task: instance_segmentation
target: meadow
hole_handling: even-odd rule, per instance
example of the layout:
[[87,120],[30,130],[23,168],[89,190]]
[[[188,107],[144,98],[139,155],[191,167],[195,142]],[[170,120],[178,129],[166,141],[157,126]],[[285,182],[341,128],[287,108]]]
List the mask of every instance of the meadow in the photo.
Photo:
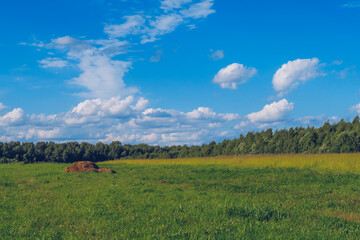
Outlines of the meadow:
[[63,169],[70,164],[43,163],[31,164],[0,164],[0,239],[360,239],[360,154],[318,154],[316,155],[277,155],[153,160],[120,160],[98,163],[99,166],[114,169],[118,174],[80,173],[65,173]]

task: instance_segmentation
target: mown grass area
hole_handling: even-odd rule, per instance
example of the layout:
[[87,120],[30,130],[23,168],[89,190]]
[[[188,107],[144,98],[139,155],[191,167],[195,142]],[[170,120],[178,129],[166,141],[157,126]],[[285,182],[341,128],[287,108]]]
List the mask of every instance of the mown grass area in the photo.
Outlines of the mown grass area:
[[[192,159],[166,161],[162,160],[151,160],[121,161],[101,163],[99,167],[107,167],[116,170],[118,174],[106,174],[86,173],[78,174],[64,173],[65,164],[0,165],[0,239],[360,239],[360,177],[355,171],[347,171],[321,167],[315,164],[312,168],[287,166],[272,164],[265,160],[268,165],[257,166],[242,164],[229,164],[239,158],[224,159]],[[357,166],[358,155],[330,155],[337,156],[342,166],[347,160]],[[306,159],[307,155],[300,155],[295,157]],[[286,156],[278,156],[278,158],[286,160]],[[264,160],[273,157],[264,155]]]

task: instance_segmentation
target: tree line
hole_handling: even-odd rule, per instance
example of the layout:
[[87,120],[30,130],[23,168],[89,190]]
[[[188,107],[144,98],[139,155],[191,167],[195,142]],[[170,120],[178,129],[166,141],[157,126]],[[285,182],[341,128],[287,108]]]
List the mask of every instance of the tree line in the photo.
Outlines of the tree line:
[[105,144],[101,142],[96,144],[72,142],[63,143],[45,142],[10,142],[4,143],[0,142],[0,163],[12,163],[21,162],[25,163],[46,162],[69,163],[80,161],[91,161],[95,162],[118,159],[142,159],[204,157],[226,155],[267,154],[310,153],[337,153],[360,152],[360,123],[358,115],[352,122],[341,121],[333,124],[326,122],[320,128],[310,127],[300,127],[278,130],[267,129],[260,132],[249,132],[245,135],[241,135],[237,138],[231,140],[227,139],[219,143],[213,142],[199,146],[152,146],[145,144],[130,145],[115,141],[109,144]]

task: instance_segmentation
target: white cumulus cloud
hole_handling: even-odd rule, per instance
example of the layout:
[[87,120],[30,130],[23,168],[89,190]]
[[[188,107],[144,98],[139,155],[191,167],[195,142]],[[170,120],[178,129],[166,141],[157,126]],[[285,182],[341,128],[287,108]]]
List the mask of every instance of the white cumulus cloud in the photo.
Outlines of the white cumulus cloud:
[[140,112],[144,110],[148,102],[145,98],[141,98],[136,101],[134,96],[129,96],[122,100],[119,95],[118,97],[113,97],[109,99],[92,99],[86,100],[80,103],[69,112],[65,115],[65,122],[70,125],[75,124],[81,124],[87,122],[100,122],[108,118],[129,118],[137,116]]
[[294,106],[294,103],[289,102],[285,99],[280,100],[280,101],[265,105],[263,109],[260,111],[252,113],[247,115],[247,118],[253,123],[260,123],[273,122],[281,120],[283,120],[284,116],[289,112],[293,110]]
[[[132,94],[136,92],[137,88],[130,88],[126,86],[123,80],[124,75],[130,68],[132,63],[129,61],[125,61],[113,60],[112,57],[124,51],[127,46],[127,42],[116,40],[80,40],[67,36],[54,39],[49,43],[45,44],[41,43],[37,46],[52,49],[60,49],[66,52],[66,58],[73,60],[81,72],[79,76],[68,81],[68,83],[75,84],[82,87],[87,90],[78,94],[86,97],[107,98],[120,95],[124,96]],[[61,61],[67,62],[56,58],[49,58],[39,62],[48,67],[58,65],[58,67],[62,64]]]
[[112,60],[109,57],[95,54],[97,55],[86,55],[80,58],[80,62],[78,66],[82,72],[78,77],[72,79],[70,82],[77,85],[85,87],[89,91],[82,94],[83,95],[91,97],[101,97],[103,98],[120,95],[124,96],[125,95],[131,94],[137,91],[135,88],[127,88],[123,80],[124,75],[129,69],[131,65],[131,62]]
[[278,69],[274,76],[272,81],[274,89],[279,92],[280,92],[280,96],[285,94],[292,89],[296,88],[299,84],[320,76],[324,74],[319,72],[319,58],[313,58],[311,59],[299,59],[292,61],[290,61],[282,65],[281,69]]
[[246,82],[257,73],[256,69],[251,67],[247,67],[242,64],[236,63],[232,63],[234,64],[229,65],[226,67],[221,69],[216,75],[213,80],[213,82],[219,84],[222,88],[233,89],[237,89],[237,85],[242,84]]
[[199,107],[198,109],[191,111],[193,112],[186,113],[186,114],[189,118],[193,118],[197,119],[202,118],[212,118],[216,116],[216,113],[211,109],[207,107]]
[[50,140],[58,138],[60,135],[60,129],[58,128],[46,130],[41,129],[37,129],[33,128],[34,129],[29,129],[26,135],[26,139],[34,139],[45,140],[50,139]]
[[0,116],[0,126],[4,126],[15,125],[20,124],[24,122],[25,115],[22,109],[20,108],[16,108],[9,112],[4,115],[5,116]]

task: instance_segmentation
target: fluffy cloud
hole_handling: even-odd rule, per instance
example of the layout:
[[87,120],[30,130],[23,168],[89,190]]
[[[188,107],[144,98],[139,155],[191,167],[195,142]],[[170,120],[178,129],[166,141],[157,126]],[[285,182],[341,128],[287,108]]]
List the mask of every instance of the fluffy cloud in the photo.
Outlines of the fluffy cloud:
[[185,114],[190,118],[195,119],[200,119],[200,118],[204,119],[208,118],[212,118],[216,117],[216,113],[211,109],[207,107],[200,107],[197,109]]
[[65,123],[69,125],[82,124],[88,122],[99,122],[103,121],[108,118],[115,118],[119,119],[130,118],[138,115],[142,111],[144,110],[148,102],[146,99],[140,98],[136,102],[134,96],[129,96],[122,100],[120,97],[115,97],[108,99],[96,99],[86,100],[80,103],[69,112],[65,116]]
[[133,110],[140,111],[144,109],[148,106],[149,102],[148,100],[143,98],[142,96],[137,102],[135,106],[132,108],[135,109]]
[[244,66],[243,64],[234,63],[226,67],[221,69],[216,75],[213,80],[213,82],[219,84],[222,88],[233,89],[237,89],[237,85],[244,83],[250,78],[254,76],[257,72],[256,68],[248,67]]
[[253,123],[259,123],[273,122],[278,121],[283,119],[286,114],[287,113],[293,110],[294,106],[294,103],[290,103],[285,99],[280,100],[280,101],[265,105],[263,109],[261,111],[252,113],[247,115],[247,118]]
[[146,135],[141,138],[142,141],[145,142],[149,142],[154,143],[158,141],[159,141],[160,137],[159,134],[153,133]]
[[25,115],[22,109],[20,108],[16,108],[9,112],[4,115],[5,116],[0,116],[0,126],[6,126],[17,125],[23,123],[25,119]]
[[[116,40],[81,40],[73,38],[69,36],[55,38],[49,43],[46,44],[42,43],[37,44],[37,46],[50,49],[58,49],[66,52],[66,57],[74,61],[81,72],[79,76],[72,79],[68,82],[82,87],[87,90],[79,94],[86,97],[107,98],[120,95],[124,96],[132,94],[136,92],[136,88],[130,88],[126,86],[123,80],[124,75],[130,68],[132,63],[128,61],[111,60],[113,56],[124,52],[127,47],[127,42]],[[48,58],[39,62],[43,64],[43,67],[55,67],[55,65],[59,66],[66,60],[60,60],[57,58]]]
[[255,112],[249,114],[244,117],[240,123],[234,126],[234,129],[245,131],[252,131],[255,129],[265,129],[275,127],[282,127],[303,124],[298,121],[290,118],[287,118],[287,114],[294,109],[294,103],[289,103],[286,99],[282,99],[282,100],[265,105],[261,111]]
[[58,58],[49,58],[51,57],[44,59],[40,61],[39,60],[40,66],[40,67],[45,68],[62,68],[68,65],[68,62],[64,60],[62,60]]
[[61,137],[60,131],[62,131],[58,128],[54,128],[56,129],[45,130],[39,129],[29,129],[26,135],[26,139],[37,139],[46,140],[50,139],[50,140],[58,138],[60,135]]
[[292,89],[297,87],[301,83],[320,76],[323,75],[318,71],[319,67],[319,59],[315,58],[310,59],[299,59],[292,61],[290,61],[285,64],[283,64],[281,68],[277,70],[274,76],[272,81],[274,89],[280,93],[280,95],[283,95]]
[[82,72],[79,77],[73,78],[70,82],[77,85],[85,87],[88,91],[81,94],[89,97],[100,97],[104,98],[113,96],[122,95],[122,96],[134,93],[137,91],[135,88],[127,88],[123,80],[124,74],[130,69],[131,63],[129,62],[113,60],[106,56],[96,55],[85,55],[80,58],[80,62],[78,66]]
[[103,117],[106,116],[120,116],[129,115],[132,109],[130,105],[134,100],[134,96],[129,96],[121,101],[119,97],[114,97],[110,99],[106,100],[100,99],[85,100],[85,101],[78,104],[71,112],[76,114],[85,116],[88,115],[94,115]]
[[224,58],[224,54],[223,50],[217,50],[215,51],[210,55],[211,59],[216,60],[214,61],[219,60]]
[[143,114],[145,117],[156,118],[164,118],[171,117],[173,115],[174,111],[165,110],[158,108],[157,109],[149,108],[144,111]]

